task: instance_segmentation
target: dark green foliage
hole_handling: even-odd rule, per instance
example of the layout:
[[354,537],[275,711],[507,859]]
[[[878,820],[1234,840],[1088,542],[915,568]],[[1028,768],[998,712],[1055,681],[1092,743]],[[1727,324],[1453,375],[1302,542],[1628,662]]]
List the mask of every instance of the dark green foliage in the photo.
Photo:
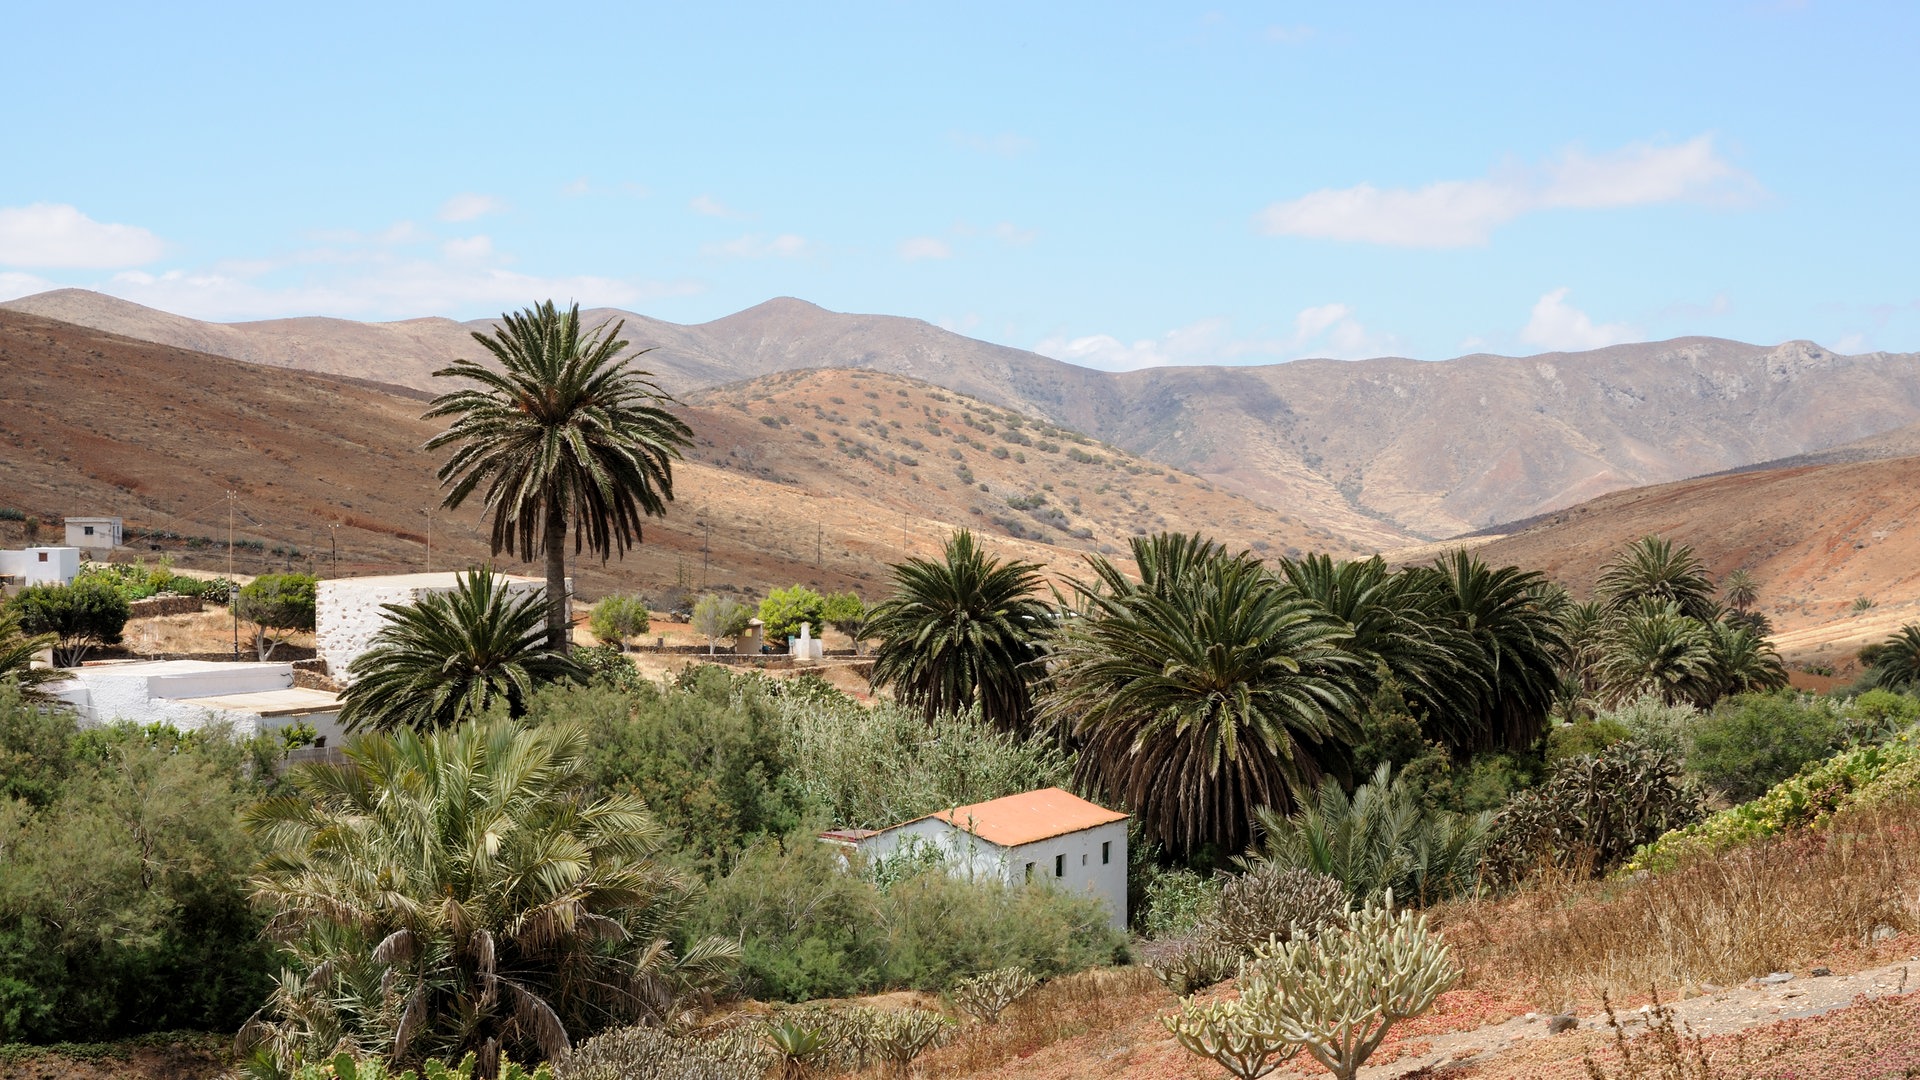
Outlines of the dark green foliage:
[[1873,685],[1881,689],[1911,692],[1920,691],[1920,625],[1908,624],[1884,641],[1862,650],[1859,659],[1870,671]]
[[0,689],[0,782],[9,798],[0,798],[0,1042],[113,1038],[177,1028],[233,1030],[264,998],[273,964],[260,938],[261,920],[248,904],[244,880],[257,850],[238,825],[238,809],[260,793],[247,776],[260,764],[253,746],[228,741],[222,732],[188,736],[126,727],[74,734],[70,720],[26,706]]
[[901,701],[920,708],[927,717],[977,708],[989,723],[1009,731],[1026,731],[1032,710],[1031,684],[1037,676],[1038,640],[1053,618],[1047,606],[1033,597],[1041,583],[1036,564],[990,558],[968,530],[959,530],[948,540],[941,561],[915,558],[893,568],[894,592],[874,610],[868,632],[880,639],[872,678],[876,685],[892,685]]
[[118,645],[130,613],[128,601],[111,582],[100,578],[84,577],[69,585],[39,585],[25,588],[7,603],[18,616],[21,631],[28,635],[55,635],[54,660],[57,666],[76,666],[92,647]]
[[1657,605],[1673,604],[1682,615],[1703,622],[1714,622],[1720,615],[1715,586],[1691,546],[1679,545],[1659,536],[1646,536],[1623,549],[1603,568],[1596,589],[1605,607],[1622,612],[1650,601]]
[[264,661],[271,655],[272,647],[267,644],[265,631],[313,630],[315,625],[317,580],[313,575],[301,573],[260,575],[239,590],[235,608],[239,617],[253,622],[261,629],[256,638],[260,659]]
[[453,510],[478,490],[491,523],[491,552],[515,551],[523,562],[545,554],[548,649],[563,653],[569,649],[564,540],[571,525],[577,554],[584,550],[605,558],[641,541],[644,517],[663,515],[672,494],[671,463],[692,440],[691,430],[667,408],[676,403],[628,359],[619,359],[628,344],[618,337],[622,324],[604,325],[583,333],[577,303],[563,314],[549,301],[504,317],[493,334],[472,334],[499,366],[464,359],[433,374],[475,384],[435,398],[424,419],[453,418],[452,426],[426,443],[429,450],[453,445],[454,453],[436,474],[448,491],[442,505]]
[[787,776],[777,712],[767,679],[736,676],[717,666],[694,667],[681,687],[665,691],[643,680],[624,693],[604,687],[556,686],[538,693],[529,704],[527,720],[534,725],[566,720],[584,725],[589,734],[584,773],[596,791],[637,794],[671,835],[682,855],[710,872],[758,837],[783,835],[799,825],[805,809]]
[[1326,774],[1345,774],[1353,731],[1351,686],[1362,665],[1342,647],[1348,638],[1344,624],[1284,589],[1250,555],[1231,556],[1195,537],[1135,538],[1135,559],[1151,568],[1136,587],[1103,556],[1090,559],[1098,583],[1076,586],[1086,614],[1065,624],[1056,637],[1044,717],[1080,742],[1079,779],[1140,815],[1147,836],[1181,859],[1208,848],[1221,856],[1246,846],[1250,816],[1255,807],[1291,807],[1307,796]]
[[836,852],[803,833],[778,846],[768,842],[745,855],[727,876],[714,883],[702,908],[700,932],[743,939],[741,974],[744,992],[791,1000],[872,992],[888,988],[944,989],[960,976],[1017,965],[1044,977],[1115,961],[1126,945],[1124,936],[1110,928],[1108,911],[1099,901],[1040,886],[1014,886],[950,878],[944,870],[931,870],[893,884],[885,894],[841,866]]
[[1828,757],[1845,745],[1847,733],[1845,719],[1826,700],[1803,700],[1791,692],[1770,694],[1746,694],[1729,700],[1693,726],[1687,764],[1689,771],[1736,803],[1750,801],[1801,769],[1805,764]]
[[1613,745],[1627,740],[1632,734],[1626,726],[1611,718],[1599,717],[1556,726],[1549,734],[1546,757],[1550,765],[1574,758],[1597,754]]
[[1429,736],[1460,756],[1491,750],[1514,752],[1531,748],[1543,734],[1559,688],[1559,667],[1567,647],[1554,602],[1542,574],[1513,567],[1493,568],[1463,549],[1436,561],[1440,595],[1435,609],[1474,647],[1464,653],[1485,686],[1471,712],[1433,716]]
[[0,606],[0,687],[9,687],[28,697],[39,699],[45,697],[43,686],[62,677],[56,670],[35,666],[38,654],[53,647],[58,639],[52,634],[30,635],[21,630],[19,613],[9,607]]
[[1490,878],[1503,884],[1521,880],[1545,864],[1599,875],[1622,863],[1637,847],[1700,818],[1704,812],[1697,794],[1682,782],[1680,763],[1671,754],[1623,741],[1597,754],[1561,762],[1543,786],[1516,794],[1498,814],[1483,865]]
[[505,582],[486,567],[462,573],[453,592],[429,594],[413,605],[383,604],[389,622],[348,669],[353,681],[341,697],[340,721],[349,731],[444,728],[483,714],[499,702],[515,717],[524,712],[526,700],[540,685],[584,675],[568,656],[549,650],[543,640],[544,603],[536,596],[514,599]]
[[639,596],[612,595],[603,598],[592,607],[589,626],[596,638],[604,644],[618,645],[624,651],[628,640],[647,632],[650,627],[650,614],[644,601]]

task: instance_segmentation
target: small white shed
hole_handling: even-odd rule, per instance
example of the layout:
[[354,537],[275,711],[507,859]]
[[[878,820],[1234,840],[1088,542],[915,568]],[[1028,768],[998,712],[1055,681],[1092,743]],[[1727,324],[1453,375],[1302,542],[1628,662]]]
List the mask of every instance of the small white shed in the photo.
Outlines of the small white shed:
[[110,551],[121,546],[123,536],[122,519],[118,517],[68,517],[64,519],[65,531],[65,541],[68,546],[97,551]]
[[[320,580],[316,590],[316,654],[327,662],[329,676],[345,683],[349,664],[369,647],[386,622],[385,604],[411,604],[430,594],[454,591],[461,576],[459,572],[438,572]],[[512,575],[496,574],[515,598],[531,594],[544,595],[544,579]]]
[[0,551],[0,577],[14,579],[19,585],[26,586],[49,584],[60,585],[71,584],[78,574],[80,550],[76,547],[30,547],[24,550]]
[[992,878],[1010,883],[1034,883],[1094,894],[1108,906],[1115,929],[1127,928],[1127,815],[1097,805],[1058,788],[1047,788],[944,811],[878,831],[851,830],[822,833],[822,839],[857,851],[869,859],[885,859],[905,844],[931,844],[945,853],[950,871],[958,875]]

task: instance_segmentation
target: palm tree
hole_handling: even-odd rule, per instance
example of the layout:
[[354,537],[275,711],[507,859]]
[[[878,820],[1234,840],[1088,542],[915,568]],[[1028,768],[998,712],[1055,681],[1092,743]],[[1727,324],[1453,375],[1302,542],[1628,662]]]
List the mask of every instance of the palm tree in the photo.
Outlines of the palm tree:
[[15,686],[26,699],[38,701],[46,700],[45,685],[62,677],[60,672],[51,668],[35,668],[33,662],[39,653],[52,649],[59,642],[56,634],[28,635],[21,630],[19,613],[0,606],[0,684]]
[[1747,570],[1740,568],[1729,573],[1722,583],[1726,602],[1734,611],[1744,614],[1750,609],[1757,599],[1757,584]]
[[1678,545],[1660,536],[1646,536],[1623,549],[1603,569],[1597,585],[1598,594],[1608,610],[1621,611],[1634,607],[1644,600],[1675,603],[1683,615],[1705,622],[1715,621],[1719,614],[1715,598],[1716,590],[1702,563],[1689,545]]
[[585,730],[561,724],[528,730],[511,721],[491,719],[443,732],[367,736],[348,742],[345,765],[310,764],[289,773],[293,791],[248,810],[245,821],[269,850],[252,881],[256,903],[274,913],[267,931],[289,957],[268,1004],[242,1034],[281,1063],[350,1048],[409,1064],[476,1053],[485,1076],[508,1054],[519,1060],[564,1057],[572,1042],[616,1023],[664,1023],[686,987],[711,981],[737,952],[731,942],[702,941],[677,957],[670,942],[683,923],[697,890],[681,873],[655,861],[666,832],[632,793],[590,795]]
[[472,334],[499,362],[500,368],[462,359],[434,376],[467,379],[479,385],[435,398],[423,419],[454,417],[452,425],[425,445],[430,450],[453,444],[456,452],[436,474],[447,492],[442,505],[453,510],[484,485],[483,507],[492,517],[491,552],[515,550],[523,562],[545,554],[549,648],[564,652],[571,644],[564,543],[571,523],[576,556],[584,549],[605,559],[641,541],[643,517],[663,515],[672,495],[671,461],[691,442],[691,430],[665,408],[676,403],[619,353],[628,345],[618,337],[622,324],[602,325],[582,337],[578,304],[562,315],[550,301],[516,314],[505,314],[493,335]]
[[1730,620],[1707,624],[1713,671],[1714,698],[1754,691],[1770,691],[1787,687],[1789,676],[1774,646],[1761,634]]
[[1652,694],[1669,706],[1683,701],[1709,705],[1715,696],[1716,676],[1713,638],[1704,623],[1684,615],[1677,603],[1645,600],[1639,610],[1620,614],[1613,625],[1599,667],[1601,696],[1616,705]]
[[[1058,631],[1050,661],[1050,687],[1041,705],[1042,720],[1070,732],[1080,744],[1079,782],[1099,788],[1137,813],[1146,833],[1178,856],[1237,853],[1248,841],[1250,815],[1259,806],[1290,808],[1314,790],[1324,774],[1344,775],[1355,732],[1351,688],[1362,663],[1342,646],[1351,638],[1344,625],[1286,590],[1255,561],[1215,553],[1194,570],[1160,581],[1158,593],[1144,588],[1116,592],[1096,584],[1076,587],[1087,612]],[[1098,581],[1111,582],[1120,576],[1104,558],[1091,559]]]
[[350,684],[341,696],[340,722],[350,731],[448,727],[481,714],[501,702],[512,716],[522,715],[528,696],[540,683],[582,676],[582,671],[567,654],[550,650],[542,627],[546,610],[541,598],[529,595],[515,600],[505,581],[485,567],[459,574],[453,592],[429,594],[413,605],[383,604],[388,620],[367,651],[349,665]]
[[1871,671],[1875,685],[1885,689],[1909,692],[1920,689],[1920,625],[1906,624],[1884,641],[1862,651],[1861,658]]
[[1032,713],[1031,689],[1041,633],[1052,623],[1052,611],[1034,596],[1041,584],[1038,564],[991,559],[964,528],[947,540],[942,561],[914,558],[893,567],[895,583],[892,596],[874,609],[866,631],[881,642],[876,652],[872,680],[875,685],[892,685],[903,702],[921,708],[928,718],[978,706],[984,719],[1001,730],[1025,731]]
[[1495,569],[1462,548],[1436,561],[1430,571],[1438,576],[1439,598],[1435,609],[1469,644],[1463,652],[1486,685],[1473,711],[1441,717],[1449,723],[1432,734],[1459,757],[1487,750],[1519,751],[1533,746],[1543,734],[1560,688],[1559,669],[1567,648],[1560,617],[1564,605],[1541,573],[1511,566]]

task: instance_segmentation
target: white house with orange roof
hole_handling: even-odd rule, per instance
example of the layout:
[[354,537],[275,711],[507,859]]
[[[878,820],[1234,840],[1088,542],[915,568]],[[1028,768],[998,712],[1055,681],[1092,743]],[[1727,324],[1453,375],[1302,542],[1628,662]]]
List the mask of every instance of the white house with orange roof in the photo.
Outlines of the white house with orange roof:
[[1127,815],[1101,807],[1058,788],[1047,788],[934,813],[882,830],[836,830],[822,834],[822,839],[857,851],[870,860],[886,859],[904,846],[930,845],[943,852],[953,873],[1014,883],[1033,883],[1093,894],[1107,905],[1117,930],[1127,926]]

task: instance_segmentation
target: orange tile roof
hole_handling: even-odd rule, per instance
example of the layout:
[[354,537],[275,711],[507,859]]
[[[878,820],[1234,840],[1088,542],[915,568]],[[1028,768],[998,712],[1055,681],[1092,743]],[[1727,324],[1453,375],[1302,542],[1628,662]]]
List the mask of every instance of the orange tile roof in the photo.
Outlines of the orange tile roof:
[[927,815],[917,820],[937,819],[948,822],[1001,847],[1016,847],[1126,819],[1128,815],[1101,807],[1054,786]]

